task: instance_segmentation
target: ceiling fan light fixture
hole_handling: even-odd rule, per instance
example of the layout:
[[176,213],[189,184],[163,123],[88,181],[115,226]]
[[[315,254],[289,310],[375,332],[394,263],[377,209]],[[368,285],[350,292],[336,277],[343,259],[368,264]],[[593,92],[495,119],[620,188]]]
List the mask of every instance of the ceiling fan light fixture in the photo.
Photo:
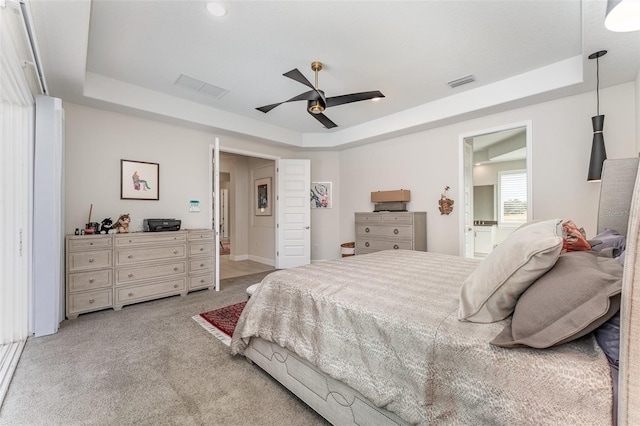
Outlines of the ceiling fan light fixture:
[[319,114],[323,113],[325,108],[321,105],[320,101],[316,100],[311,102],[308,108],[308,111],[313,114]]
[[226,10],[225,5],[219,2],[210,2],[208,3],[207,3],[206,7],[210,14],[211,14],[216,17],[221,17],[225,15],[226,14]]

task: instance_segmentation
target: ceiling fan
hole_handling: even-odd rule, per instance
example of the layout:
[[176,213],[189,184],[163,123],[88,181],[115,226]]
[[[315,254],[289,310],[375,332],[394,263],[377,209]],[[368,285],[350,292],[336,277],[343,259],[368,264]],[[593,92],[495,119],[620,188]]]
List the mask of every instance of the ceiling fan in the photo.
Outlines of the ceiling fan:
[[311,68],[315,73],[315,86],[311,84],[297,68],[283,74],[284,76],[292,79],[312,89],[285,101],[256,108],[256,109],[265,113],[284,103],[303,100],[307,100],[307,111],[322,124],[327,130],[338,126],[322,113],[327,108],[354,102],[385,97],[380,91],[375,91],[355,93],[331,97],[325,97],[324,91],[318,88],[318,73],[323,67],[321,62],[315,61],[311,63]]

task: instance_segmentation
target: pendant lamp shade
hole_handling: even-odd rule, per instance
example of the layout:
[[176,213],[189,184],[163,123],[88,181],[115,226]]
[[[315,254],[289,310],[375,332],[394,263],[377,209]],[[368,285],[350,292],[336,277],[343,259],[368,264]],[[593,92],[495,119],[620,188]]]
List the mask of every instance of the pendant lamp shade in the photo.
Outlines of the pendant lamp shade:
[[588,181],[600,181],[603,167],[603,163],[606,159],[606,153],[603,134],[604,120],[605,115],[600,115],[599,110],[599,58],[605,55],[608,51],[602,50],[589,55],[589,59],[596,59],[597,66],[596,73],[596,84],[597,115],[592,117],[593,135],[591,153],[588,174]]
[[591,154],[588,173],[588,181],[600,181],[601,177],[604,159],[606,161],[606,151],[604,143],[603,130],[605,116],[603,115],[592,116],[593,136]]
[[627,32],[640,30],[640,0],[608,0],[605,21],[605,26],[608,30],[616,32]]

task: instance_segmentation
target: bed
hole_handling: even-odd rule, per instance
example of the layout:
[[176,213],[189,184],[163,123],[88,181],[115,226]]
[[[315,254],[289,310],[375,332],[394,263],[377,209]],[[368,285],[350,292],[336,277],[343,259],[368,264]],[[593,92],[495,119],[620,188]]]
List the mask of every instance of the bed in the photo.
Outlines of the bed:
[[[633,319],[640,313],[634,304],[636,276],[639,196],[632,201],[631,195],[640,191],[636,179],[638,159],[608,160],[604,166],[597,230],[614,229],[627,237],[623,275],[621,267],[616,291],[614,277],[605,289],[610,292],[598,299],[606,312],[590,323],[595,327],[607,320],[621,302],[620,375],[616,405],[609,361],[588,327],[577,329],[567,343],[553,335],[551,347],[543,349],[522,345],[520,325],[535,286],[515,289],[534,274],[538,293],[550,294],[543,285],[553,285],[552,275],[581,256],[560,256],[556,238],[542,250],[534,249],[537,262],[541,254],[556,258],[550,266],[532,265],[531,270],[509,275],[509,291],[497,297],[495,289],[479,303],[471,285],[485,285],[487,271],[498,276],[501,272],[487,262],[433,253],[398,250],[385,251],[274,272],[262,281],[242,313],[231,342],[232,353],[245,355],[333,424],[401,424],[612,424],[613,413],[617,404],[620,424],[634,424],[639,419],[634,362],[638,360],[638,348],[629,343],[638,341]],[[540,221],[517,230],[521,239],[540,241],[558,227],[554,221]],[[507,247],[502,250],[518,252],[520,246]],[[542,338],[535,332],[535,343],[524,342],[535,346]],[[611,267],[613,259],[601,261]]]

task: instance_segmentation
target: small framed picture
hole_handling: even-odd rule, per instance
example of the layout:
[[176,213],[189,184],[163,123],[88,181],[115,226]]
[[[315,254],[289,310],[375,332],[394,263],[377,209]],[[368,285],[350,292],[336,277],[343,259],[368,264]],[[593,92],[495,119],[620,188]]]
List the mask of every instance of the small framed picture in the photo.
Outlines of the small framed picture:
[[144,200],[159,200],[159,164],[146,162],[127,160],[121,159],[121,199]]
[[332,182],[311,182],[310,201],[311,203],[310,207],[314,209],[319,208],[332,208]]
[[268,178],[256,179],[255,182],[255,216],[272,216],[272,196],[271,179],[269,176]]

